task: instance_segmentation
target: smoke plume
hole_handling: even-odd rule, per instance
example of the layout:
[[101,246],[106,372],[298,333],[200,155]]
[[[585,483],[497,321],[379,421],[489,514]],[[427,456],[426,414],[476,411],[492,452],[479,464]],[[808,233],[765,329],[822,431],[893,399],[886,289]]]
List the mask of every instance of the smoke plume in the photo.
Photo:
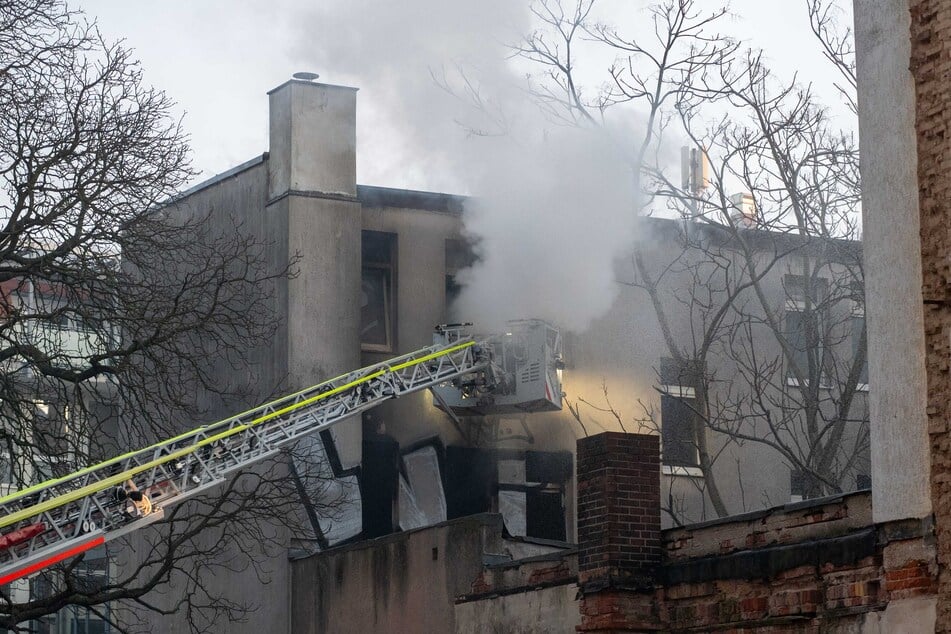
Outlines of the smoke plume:
[[[408,0],[397,4],[378,0],[342,0],[315,13],[301,39],[301,49],[318,49],[327,80],[355,85],[361,89],[358,168],[389,184],[465,192],[472,196],[464,215],[465,231],[476,244],[480,261],[460,276],[464,288],[455,308],[456,317],[476,322],[480,330],[496,329],[507,319],[538,317],[579,332],[610,307],[617,294],[613,263],[631,243],[635,204],[630,161],[617,141],[619,128],[574,128],[550,124],[525,90],[525,67],[519,68],[507,46],[531,31],[528,0]],[[397,138],[376,133],[381,129],[398,130]]]

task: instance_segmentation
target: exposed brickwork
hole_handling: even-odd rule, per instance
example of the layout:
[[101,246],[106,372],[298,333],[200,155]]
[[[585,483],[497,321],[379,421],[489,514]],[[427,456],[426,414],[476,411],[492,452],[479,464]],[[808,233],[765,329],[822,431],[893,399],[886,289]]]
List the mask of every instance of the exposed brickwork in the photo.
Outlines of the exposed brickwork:
[[[890,601],[937,594],[938,570],[932,522],[928,519],[872,525],[870,493],[863,492],[802,504],[796,504],[696,526],[660,531],[653,527],[659,525],[657,478],[658,462],[644,454],[657,451],[657,439],[633,435],[606,434],[578,441],[580,626],[578,632],[605,634],[627,632],[781,632],[860,631],[869,613],[884,610]],[[645,543],[644,535],[656,535],[656,544]],[[637,542],[626,539],[635,529],[640,534]],[[647,499],[652,507],[636,502]]]
[[577,563],[577,552],[573,550],[566,550],[559,553],[487,566],[480,573],[472,582],[467,593],[456,597],[456,603],[482,600],[487,597],[533,591],[545,587],[570,584],[575,584],[578,578]]
[[911,18],[911,68],[916,88],[916,122],[922,259],[926,364],[928,380],[928,413],[932,456],[931,482],[940,568],[937,632],[951,632],[951,493],[951,377],[949,373],[951,324],[951,236],[951,224],[951,4],[946,0],[910,0]]
[[658,604],[651,595],[639,592],[607,589],[603,591],[583,595],[580,606],[582,624],[576,627],[577,631],[592,634],[617,634],[633,632],[653,632],[665,629],[658,618]]
[[653,575],[662,558],[660,535],[660,478],[659,441],[657,436],[608,432],[578,440],[578,504],[579,572],[581,585],[589,582],[652,585]]
[[807,505],[800,503],[732,517],[686,528],[669,529],[662,534],[667,561],[718,554],[728,554],[739,550],[769,545],[789,544],[809,539],[816,539],[838,535],[851,530],[858,530],[870,526],[872,522],[871,499],[866,491],[830,499],[824,503]]
[[669,631],[700,631],[715,630],[737,631],[808,632],[829,631],[852,622],[859,623],[867,612],[883,610],[888,601],[919,595],[934,594],[935,570],[932,562],[913,561],[893,570],[884,568],[882,553],[878,552],[847,566],[815,565],[796,567],[767,579],[724,579],[706,582],[668,586],[662,596],[662,621]]
[[[863,492],[816,504],[813,508],[783,508],[694,528],[671,529],[662,534],[667,558],[658,575],[658,585],[651,602],[641,601],[633,607],[619,603],[615,594],[596,602],[586,596],[588,609],[597,620],[590,620],[583,612],[583,623],[600,623],[606,625],[602,632],[652,632],[658,627],[667,632],[760,632],[793,633],[839,631],[859,631],[869,613],[884,610],[889,601],[936,594],[937,569],[931,521],[904,521],[875,526],[860,523],[868,515],[870,494]],[[756,544],[747,550],[745,543]]]
[[574,575],[567,562],[563,561],[549,566],[541,566],[531,571],[528,582],[531,585],[559,582],[568,579],[573,579]]
[[658,436],[608,432],[578,440],[578,479],[579,585],[582,589],[581,610],[582,622],[577,631],[605,633],[660,630],[656,603],[653,598],[656,575],[662,560],[660,509],[660,476],[659,441]]

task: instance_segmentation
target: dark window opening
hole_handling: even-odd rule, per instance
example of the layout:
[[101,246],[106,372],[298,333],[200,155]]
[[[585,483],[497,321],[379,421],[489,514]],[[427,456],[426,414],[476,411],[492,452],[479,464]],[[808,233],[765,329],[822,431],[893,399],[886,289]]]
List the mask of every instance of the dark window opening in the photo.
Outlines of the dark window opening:
[[[807,381],[818,379],[821,384],[827,375],[824,366],[826,362],[823,341],[823,314],[828,293],[828,281],[822,278],[812,278],[795,275],[785,275],[784,282],[786,301],[783,335],[789,348],[787,355],[787,376],[798,380],[797,372]],[[810,369],[810,358],[814,364]]]
[[701,376],[698,363],[694,361],[688,361],[682,364],[671,358],[663,357],[660,361],[660,379],[662,384],[668,386],[678,386],[694,388],[698,386]]
[[794,500],[812,499],[822,495],[823,488],[820,480],[809,472],[796,469],[790,470],[790,497]]
[[792,470],[790,473],[790,496],[793,497],[797,496],[801,498],[805,493],[805,474],[799,470]]
[[699,458],[695,432],[698,416],[695,410],[696,402],[694,398],[690,398],[666,394],[661,396],[662,438],[662,445],[663,463],[668,466],[699,467]]
[[793,367],[797,368],[802,374],[808,376],[809,370],[809,352],[819,345],[816,337],[818,325],[815,313],[806,313],[796,310],[787,309],[785,317],[785,336],[791,350],[791,358],[790,377],[795,375]]
[[491,511],[493,497],[498,486],[498,478],[496,456],[495,452],[483,449],[457,446],[448,446],[445,455],[445,469],[443,476],[447,507],[447,520]]
[[573,456],[569,451],[555,452],[548,452],[528,451],[525,455],[525,481],[530,482],[551,483],[562,484],[568,482],[572,476],[573,466]]
[[456,280],[456,276],[452,274],[447,274],[445,277],[445,289],[446,305],[447,311],[451,308],[461,293],[463,287]]
[[701,380],[702,374],[697,363],[692,361],[681,363],[672,358],[661,358],[659,376],[664,393],[661,397],[661,434],[663,463],[668,466],[683,467],[699,467],[698,444],[696,434],[701,433],[700,416],[697,410],[696,390]]
[[361,341],[363,349],[369,351],[392,352],[396,349],[395,335],[396,309],[396,262],[397,240],[396,234],[371,231],[362,231],[362,242],[361,329]]
[[398,443],[388,436],[365,429],[362,450],[360,486],[362,503],[362,525],[364,538],[375,538],[395,532],[399,524],[398,511],[399,471],[400,456]]
[[561,492],[556,491],[530,490],[526,494],[526,534],[531,537],[562,541],[566,541],[566,532],[565,511]]

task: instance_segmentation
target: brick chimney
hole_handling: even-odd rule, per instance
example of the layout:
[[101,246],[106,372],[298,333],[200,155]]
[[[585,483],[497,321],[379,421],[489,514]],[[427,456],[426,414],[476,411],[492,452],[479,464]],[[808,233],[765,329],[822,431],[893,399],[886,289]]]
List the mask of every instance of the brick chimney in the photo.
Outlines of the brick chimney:
[[660,465],[658,436],[607,432],[578,440],[578,493],[579,586],[582,594],[581,606],[582,622],[576,629],[580,632],[618,633],[625,632],[649,632],[661,629],[653,593],[662,557],[660,511]]

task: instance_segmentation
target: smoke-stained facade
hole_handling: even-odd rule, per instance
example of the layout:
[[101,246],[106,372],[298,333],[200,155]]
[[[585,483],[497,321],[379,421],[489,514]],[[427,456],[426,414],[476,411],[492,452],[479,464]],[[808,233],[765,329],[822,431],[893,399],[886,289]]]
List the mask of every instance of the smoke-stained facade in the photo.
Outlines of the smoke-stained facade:
[[[806,347],[821,329],[831,343],[817,362],[828,369],[829,384],[816,385],[818,420],[832,420],[844,396],[834,388],[832,357],[852,358],[857,351],[855,334],[864,328],[860,288],[851,304],[843,290],[861,251],[857,243],[837,243],[835,252],[821,251],[801,239],[748,229],[745,252],[716,230],[673,220],[643,219],[635,246],[648,271],[666,276],[661,298],[673,318],[661,325],[656,307],[626,258],[615,263],[615,302],[580,333],[563,330],[565,410],[555,413],[511,414],[453,419],[435,406],[428,392],[386,403],[361,419],[344,422],[301,449],[321,464],[317,477],[324,484],[304,497],[335,504],[333,518],[305,508],[308,532],[276,536],[286,549],[299,555],[482,512],[499,512],[509,535],[570,543],[576,541],[574,451],[577,438],[607,430],[660,434],[663,444],[662,504],[668,525],[717,517],[700,463],[700,449],[717,456],[707,475],[718,480],[720,501],[730,515],[809,497],[812,480],[766,444],[696,426],[698,394],[711,404],[736,403],[736,407],[717,409],[716,424],[733,430],[756,405],[743,401],[753,378],[730,380],[749,373],[717,338],[700,369],[674,363],[669,343],[672,335],[684,357],[693,359],[698,325],[696,283],[706,265],[684,244],[713,244],[722,262],[741,267],[744,253],[772,262],[760,279],[786,340],[801,341],[801,347],[782,351],[763,323],[749,323],[750,343],[762,353],[810,364]],[[212,361],[233,384],[235,397],[227,402],[197,393],[205,420],[215,420],[268,399],[430,344],[434,325],[468,318],[453,304],[464,284],[478,274],[479,239],[466,229],[467,198],[356,184],[356,90],[293,79],[270,92],[270,151],[183,194],[177,206],[192,213],[211,213],[266,239],[274,270],[290,265],[296,274],[274,284],[274,308],[283,321],[273,341],[252,353],[249,367],[233,368],[227,359]],[[268,596],[289,596],[291,580],[286,557],[268,559],[262,577],[249,570],[227,579],[230,597],[258,608],[230,631],[289,631],[283,604],[263,599],[260,579],[268,580]],[[855,460],[842,466],[837,485],[848,491],[868,484],[866,381],[859,377],[849,398],[851,427],[842,434],[842,446],[855,448]],[[569,304],[586,282],[583,273],[558,281]],[[511,320],[537,317],[504,305],[485,307],[484,313]],[[797,403],[781,391],[768,396],[777,411],[794,411]],[[799,387],[782,366],[778,385]],[[572,236],[552,236],[553,249]],[[791,424],[773,435],[796,432]],[[716,287],[706,299],[715,302]]]

